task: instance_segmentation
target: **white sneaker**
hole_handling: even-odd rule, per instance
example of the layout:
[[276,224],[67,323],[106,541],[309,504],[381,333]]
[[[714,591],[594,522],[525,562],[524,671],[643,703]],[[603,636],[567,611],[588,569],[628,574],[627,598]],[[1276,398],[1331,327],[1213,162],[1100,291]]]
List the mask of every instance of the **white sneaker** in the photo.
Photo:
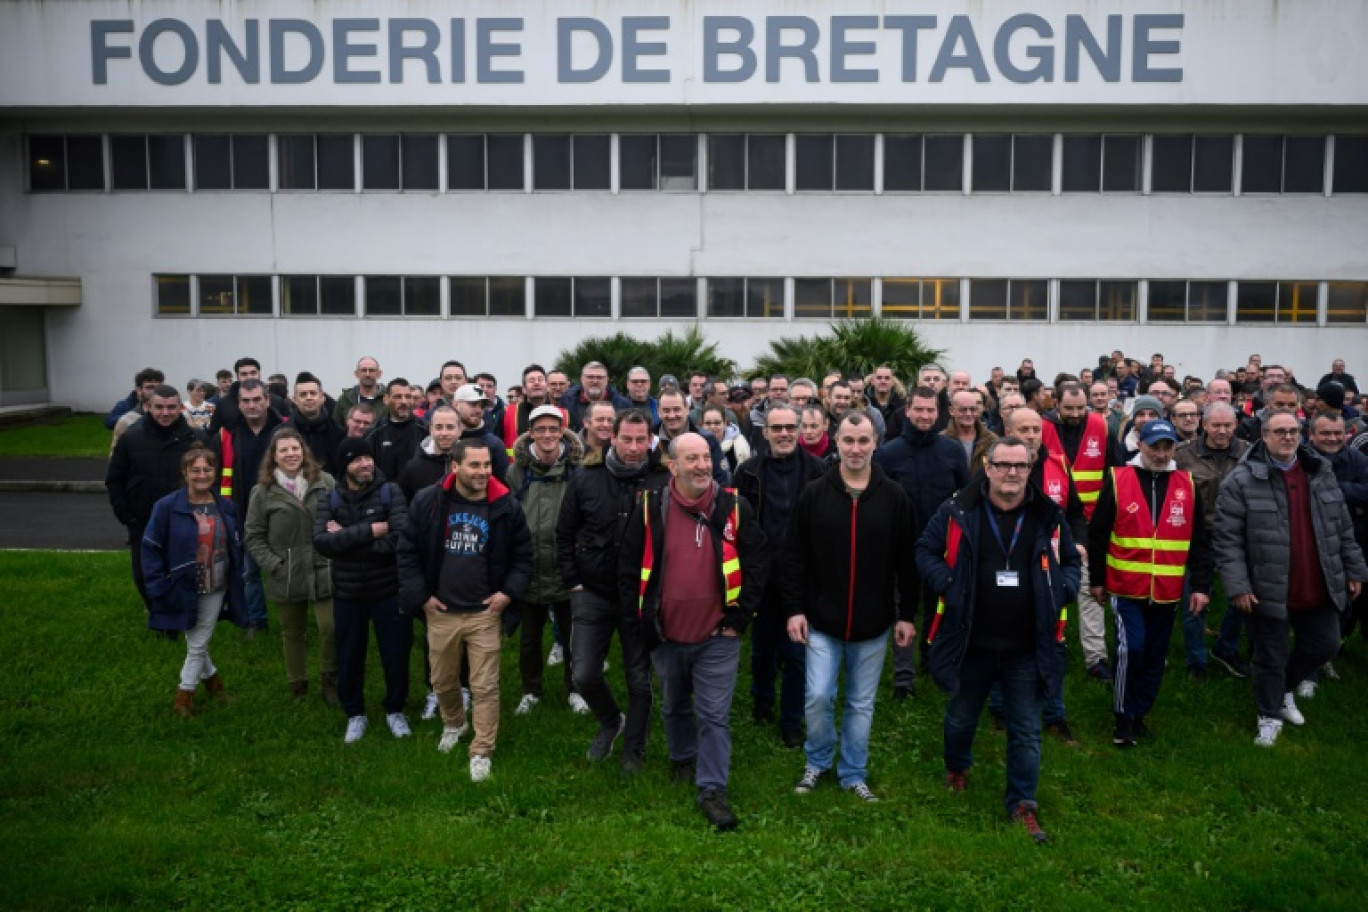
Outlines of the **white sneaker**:
[[1308,699],[1314,698],[1317,688],[1317,682],[1308,679],[1301,682],[1297,687],[1295,693],[1297,698]]
[[1258,721],[1258,735],[1255,740],[1256,746],[1265,747],[1274,747],[1283,726],[1282,720],[1269,717],[1259,716]]
[[386,719],[389,728],[393,736],[397,738],[409,737],[412,733],[406,718],[402,712],[387,714]]
[[590,711],[590,707],[581,695],[577,693],[571,693],[568,698],[568,702],[569,706],[574,713],[580,715],[587,715]]
[[1296,726],[1302,726],[1305,722],[1305,718],[1296,705],[1293,693],[1289,692],[1284,694],[1284,699],[1280,714],[1282,719]]
[[464,710],[467,714],[470,712],[472,699],[470,690],[467,688],[462,688],[462,701]]
[[564,652],[561,644],[555,643],[549,651],[546,662],[547,666],[556,666],[562,664],[564,660]]
[[368,723],[367,717],[363,715],[348,717],[347,729],[344,738],[344,744],[350,744],[358,742],[364,736]]
[[1336,681],[1340,680],[1340,676],[1338,672],[1335,668],[1332,662],[1327,662],[1322,667],[1322,672],[1327,679]]
[[537,704],[539,703],[541,699],[532,694],[524,694],[515,710],[515,715],[522,716],[529,715]]
[[429,692],[427,696],[421,718],[425,720],[429,720],[434,718],[438,715],[439,709],[438,698],[434,692]]
[[606,658],[603,663],[602,670],[605,674],[610,670],[610,663]]
[[458,727],[452,727],[448,726],[444,727],[438,746],[439,752],[448,753],[457,745],[468,729],[468,724],[463,724]]
[[469,766],[471,779],[472,782],[482,782],[488,779],[491,773],[491,761],[489,757],[480,756],[476,755],[471,757]]

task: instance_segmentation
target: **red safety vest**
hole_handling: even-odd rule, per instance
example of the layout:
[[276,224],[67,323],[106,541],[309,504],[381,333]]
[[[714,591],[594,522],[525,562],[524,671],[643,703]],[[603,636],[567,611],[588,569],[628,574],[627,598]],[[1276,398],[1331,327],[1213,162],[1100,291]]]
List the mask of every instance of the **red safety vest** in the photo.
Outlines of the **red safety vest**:
[[1041,415],[1042,435],[1041,447],[1051,454],[1066,458],[1065,451],[1056,426],[1053,422]]
[[1159,603],[1173,603],[1181,600],[1185,570],[1193,531],[1194,486],[1190,473],[1180,470],[1172,471],[1157,528],[1134,466],[1112,468],[1112,477],[1117,507],[1107,554],[1106,589],[1114,595]]
[[1104,480],[1107,456],[1106,450],[1109,445],[1107,423],[1103,416],[1094,412],[1088,412],[1084,432],[1071,467],[1071,474],[1087,520],[1091,520]]
[[221,427],[219,434],[221,457],[220,488],[220,496],[232,499],[234,486],[234,452],[232,436],[229,430]]
[[[507,452],[511,460],[513,455],[515,442],[520,435],[518,427],[518,413],[521,405],[506,406],[504,411],[501,432],[501,437]],[[558,407],[562,416],[563,426],[568,426],[569,417],[567,412],[564,408]]]
[[[724,583],[724,606],[734,605],[739,601],[741,594],[741,572],[739,554],[736,548],[736,535],[739,528],[739,499],[734,488],[722,489],[732,495],[734,500],[733,509],[724,526],[721,554],[721,572]],[[643,494],[641,498],[645,527],[644,546],[641,561],[638,607],[639,617],[644,609],[644,601],[654,567],[654,551],[649,508],[649,496]]]

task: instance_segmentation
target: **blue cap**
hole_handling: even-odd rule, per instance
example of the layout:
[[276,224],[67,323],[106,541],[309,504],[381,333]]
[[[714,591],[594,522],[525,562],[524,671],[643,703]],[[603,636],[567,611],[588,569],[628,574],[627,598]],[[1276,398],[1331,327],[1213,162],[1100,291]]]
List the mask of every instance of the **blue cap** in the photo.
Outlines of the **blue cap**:
[[1161,419],[1151,421],[1144,424],[1139,433],[1139,441],[1147,445],[1152,445],[1163,440],[1167,440],[1176,444],[1179,439],[1174,427],[1170,422]]

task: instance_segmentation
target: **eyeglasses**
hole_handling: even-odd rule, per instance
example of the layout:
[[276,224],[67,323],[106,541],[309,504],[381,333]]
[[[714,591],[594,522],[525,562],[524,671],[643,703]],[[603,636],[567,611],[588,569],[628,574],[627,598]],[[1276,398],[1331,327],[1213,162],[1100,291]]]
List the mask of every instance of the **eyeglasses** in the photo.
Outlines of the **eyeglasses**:
[[1270,428],[1265,432],[1271,435],[1282,437],[1292,437],[1301,435],[1299,428],[1282,428],[1274,429]]
[[1032,463],[1018,463],[998,462],[994,461],[987,464],[1005,474],[1017,474],[1029,472]]
[[799,426],[795,424],[771,424],[767,426],[770,431],[774,433],[795,433]]
[[1175,420],[1195,419],[1199,417],[1197,412],[1184,412],[1182,413],[1175,413],[1173,416]]

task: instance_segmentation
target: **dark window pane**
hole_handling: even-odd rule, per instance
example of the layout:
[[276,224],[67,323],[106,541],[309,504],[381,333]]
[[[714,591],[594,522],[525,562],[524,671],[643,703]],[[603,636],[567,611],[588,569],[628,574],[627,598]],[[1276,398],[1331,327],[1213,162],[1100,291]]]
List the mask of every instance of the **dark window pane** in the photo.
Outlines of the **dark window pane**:
[[572,317],[573,309],[572,287],[573,281],[569,278],[556,278],[540,277],[535,279],[535,313],[537,317]]
[[146,136],[110,136],[111,188],[115,190],[148,190],[148,176],[146,156]]
[[269,138],[265,135],[236,135],[232,137],[233,187],[239,190],[251,189],[256,190],[269,190]]
[[657,188],[656,176],[657,172],[657,136],[652,135],[623,135],[619,137],[619,186],[621,190],[653,190]]
[[1059,292],[1059,320],[1064,321],[1093,321],[1097,319],[1097,283],[1093,281],[1061,280]]
[[833,280],[833,316],[839,319],[849,319],[864,318],[872,315],[872,280],[863,278],[838,278]]
[[409,316],[435,317],[440,315],[440,280],[436,277],[409,277],[404,279],[404,313]]
[[410,134],[402,136],[402,185],[404,190],[435,190],[439,189],[438,146],[438,137],[430,134]]
[[1193,192],[1231,193],[1233,189],[1233,160],[1234,138],[1230,136],[1196,136],[1194,144]]
[[66,185],[65,172],[65,145],[64,138],[60,136],[43,136],[35,135],[29,137],[29,175],[30,189],[35,191],[56,190],[64,190]]
[[1135,321],[1137,316],[1138,283],[1123,281],[1100,281],[1098,293],[1099,308],[1098,319],[1112,321]]
[[362,185],[364,190],[398,190],[400,186],[400,138],[396,135],[364,135],[362,139]]
[[1277,282],[1238,282],[1236,290],[1236,319],[1237,323],[1258,322],[1274,322],[1276,313]]
[[657,280],[653,278],[621,278],[621,317],[657,317]]
[[190,282],[188,276],[179,275],[175,276],[156,276],[157,310],[158,315],[188,315],[190,311]]
[[236,289],[238,314],[269,315],[273,314],[272,290],[270,276],[238,276]]
[[882,316],[891,318],[916,319],[920,314],[921,280],[913,278],[884,278],[882,288]]
[[349,276],[333,276],[329,277],[320,277],[320,315],[354,316],[356,312],[355,304],[356,296],[354,279]]
[[1008,281],[999,279],[975,279],[970,282],[969,316],[971,320],[1003,320],[1007,318],[1007,303]]
[[[448,185],[449,190],[485,190],[485,136],[478,135],[447,135]],[[518,167],[521,176],[521,160]]]
[[805,318],[831,319],[832,314],[832,283],[830,279],[799,278],[794,280],[794,318]]
[[1014,321],[1045,321],[1048,317],[1048,282],[1044,280],[1011,280],[1009,291],[1009,318]]
[[354,143],[352,135],[320,134],[317,138],[318,170],[318,189],[323,190],[355,190],[355,175]]
[[1361,324],[1368,320],[1368,282],[1330,282],[1328,290],[1327,323],[1352,323]]
[[1140,188],[1141,150],[1139,136],[1105,136],[1104,141],[1104,161],[1103,188],[1104,192],[1137,192]]
[[918,191],[922,189],[921,169],[922,165],[922,137],[918,135],[884,135],[884,180],[883,187],[885,191]]
[[1012,188],[1014,192],[1031,191],[1048,191],[1052,190],[1053,168],[1053,137],[1049,135],[1021,135],[1013,137],[1013,175]]
[[1334,177],[1333,193],[1368,193],[1368,136],[1356,136],[1340,135],[1335,138]]
[[573,137],[574,188],[578,190],[607,190],[611,188],[611,136],[604,135],[578,135]]
[[147,137],[149,166],[149,185],[152,190],[184,190],[186,186],[186,172],[184,142],[182,135],[152,135]]
[[487,136],[488,174],[488,190],[515,190],[520,191],[525,189],[524,153],[524,137],[515,133],[505,135],[491,135]]
[[69,136],[66,140],[67,174],[67,189],[72,190],[105,190],[103,147],[102,139],[98,136]]
[[1188,322],[1214,322],[1225,323],[1228,319],[1228,284],[1224,282],[1189,282],[1188,287]]
[[282,304],[282,315],[317,315],[318,309],[317,277],[313,276],[287,276],[282,278],[281,286]]
[[838,135],[836,139],[836,190],[869,191],[874,190],[874,157],[875,137],[871,135]]
[[922,284],[922,294],[921,315],[922,319],[960,320],[960,283],[958,279],[923,279]]
[[482,277],[451,277],[450,282],[450,316],[484,316],[486,312],[486,279]]
[[533,136],[533,189],[538,190],[567,190],[571,188],[571,168],[570,159],[571,139],[570,135],[556,135],[545,134]]
[[523,277],[490,277],[489,282],[489,316],[526,317],[526,287]]
[[784,314],[784,280],[780,278],[747,278],[746,316],[752,318],[782,318]]
[[1101,158],[1102,140],[1100,136],[1090,135],[1065,135],[1062,141],[1062,192],[1098,192],[1101,186]]
[[1277,322],[1284,323],[1315,324],[1318,317],[1318,282],[1279,282],[1277,292],[1278,297],[1277,314]]
[[747,140],[747,189],[752,190],[786,190],[785,176],[786,168],[786,138],[781,135],[748,135]]
[[712,278],[707,280],[708,308],[708,317],[740,317],[745,315],[745,280],[740,278]]
[[1289,193],[1322,193],[1324,188],[1325,150],[1325,136],[1288,136],[1286,140],[1283,191]]
[[708,186],[710,190],[745,190],[745,155],[746,138],[741,135],[709,135],[708,140],[708,167],[709,173]]
[[697,282],[692,278],[661,278],[660,283],[660,317],[665,318],[681,318],[692,319],[697,317]]
[[310,135],[279,135],[277,140],[279,188],[283,190],[311,190],[316,188],[314,152],[314,137]]
[[961,191],[963,187],[963,164],[964,144],[963,137],[959,135],[927,135],[924,141],[924,175],[923,188],[927,191]]
[[1155,135],[1152,140],[1151,193],[1188,193],[1192,185],[1192,157],[1193,137],[1188,135],[1165,136]]
[[574,283],[574,316],[579,317],[611,317],[611,280],[607,278],[594,278],[575,278]]
[[230,276],[201,275],[198,279],[199,311],[200,315],[233,315],[236,311],[234,296],[234,277]]
[[664,190],[697,190],[698,184],[697,151],[698,147],[696,137],[692,135],[660,135],[660,188]]
[[402,291],[401,277],[396,276],[366,276],[365,281],[365,312],[367,316],[400,316],[403,312],[401,295]]
[[795,189],[802,191],[831,191],[834,186],[834,161],[833,138],[830,134],[800,135],[795,138]]
[[1009,191],[1011,184],[1011,136],[1003,134],[975,134],[973,138],[972,173],[973,177],[972,192],[994,192]]
[[1186,322],[1186,301],[1187,283],[1182,281],[1149,281],[1148,286],[1148,300],[1147,309],[1149,322]]
[[1243,138],[1242,149],[1242,170],[1241,193],[1276,193],[1281,191],[1282,152],[1282,136],[1251,136],[1247,135]]

